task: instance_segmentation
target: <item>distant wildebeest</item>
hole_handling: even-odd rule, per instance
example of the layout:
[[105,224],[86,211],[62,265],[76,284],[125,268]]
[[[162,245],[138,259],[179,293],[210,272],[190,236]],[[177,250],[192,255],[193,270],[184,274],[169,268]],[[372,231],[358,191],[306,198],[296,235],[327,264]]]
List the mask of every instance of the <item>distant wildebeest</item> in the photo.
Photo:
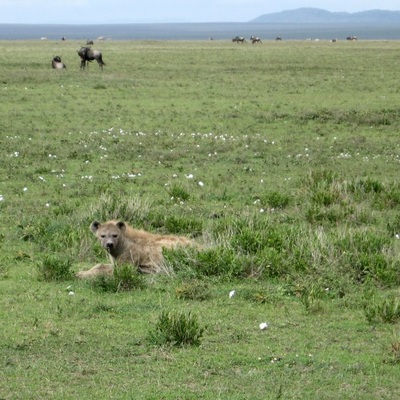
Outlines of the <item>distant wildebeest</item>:
[[54,56],[52,60],[52,68],[55,69],[61,69],[66,68],[66,65],[61,61],[61,57],[59,56]]
[[262,43],[261,39],[260,38],[255,36],[251,36],[250,39],[252,43],[252,44],[257,43]]
[[281,41],[282,39],[282,37],[278,36],[278,38],[277,36],[275,40],[277,41]]
[[102,71],[105,64],[102,58],[102,53],[98,50],[91,49],[90,47],[86,46],[87,47],[82,47],[78,51],[78,55],[79,55],[81,59],[81,63],[80,68],[84,70],[87,64],[95,59],[98,63],[99,67],[100,67]]
[[93,45],[94,44],[93,40],[87,39],[86,45]]
[[348,36],[346,39],[349,41],[356,41],[357,40],[357,36]]
[[337,42],[337,39],[335,38],[333,39],[331,39],[332,44],[333,43]]
[[232,41],[233,42],[242,43],[246,42],[245,38],[243,37],[241,37],[237,36],[233,38]]

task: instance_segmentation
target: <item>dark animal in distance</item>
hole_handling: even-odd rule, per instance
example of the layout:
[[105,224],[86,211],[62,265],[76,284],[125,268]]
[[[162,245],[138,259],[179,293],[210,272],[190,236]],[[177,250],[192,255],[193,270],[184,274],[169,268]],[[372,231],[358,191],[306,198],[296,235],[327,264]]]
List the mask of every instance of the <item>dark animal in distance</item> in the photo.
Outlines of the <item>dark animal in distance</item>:
[[61,69],[66,68],[66,66],[62,61],[60,56],[54,56],[52,60],[52,64],[51,64],[53,69]]
[[87,39],[86,45],[93,45],[94,44],[93,40]]
[[98,50],[91,49],[90,45],[85,47],[80,47],[82,48],[78,51],[78,55],[79,55],[81,59],[81,63],[80,67],[81,69],[85,69],[86,65],[90,62],[94,60],[96,60],[102,71],[105,64],[102,58],[102,53]]
[[348,36],[346,39],[349,41],[356,41],[357,40],[357,36]]
[[255,36],[251,36],[250,38],[250,42],[251,40],[252,44],[257,43],[262,43],[261,39],[260,38]]
[[233,42],[241,43],[245,43],[246,41],[244,37],[241,37],[237,36],[233,38],[232,41]]
[[277,36],[275,40],[277,41],[281,41],[282,39],[282,37],[278,36],[278,38]]

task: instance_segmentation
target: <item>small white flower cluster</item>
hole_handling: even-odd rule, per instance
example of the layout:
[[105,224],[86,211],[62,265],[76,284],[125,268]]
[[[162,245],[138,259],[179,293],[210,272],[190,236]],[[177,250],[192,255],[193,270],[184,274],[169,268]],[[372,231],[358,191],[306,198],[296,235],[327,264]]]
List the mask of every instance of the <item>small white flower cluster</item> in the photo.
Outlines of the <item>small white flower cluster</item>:
[[140,173],[135,174],[129,173],[124,173],[121,175],[115,175],[111,176],[111,179],[118,180],[116,179],[124,178],[128,178],[132,179],[133,178],[140,177],[143,175]]
[[350,153],[341,153],[336,157],[339,158],[348,159],[352,157]]

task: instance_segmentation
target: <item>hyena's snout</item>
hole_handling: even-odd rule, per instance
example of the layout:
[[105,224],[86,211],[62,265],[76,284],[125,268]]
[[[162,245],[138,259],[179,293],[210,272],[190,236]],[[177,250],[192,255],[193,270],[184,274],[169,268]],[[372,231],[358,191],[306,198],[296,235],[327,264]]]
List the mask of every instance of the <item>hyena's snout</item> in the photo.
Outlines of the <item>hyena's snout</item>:
[[115,245],[114,241],[110,239],[111,240],[104,240],[102,243],[103,247],[109,252],[113,250],[114,248],[115,250]]

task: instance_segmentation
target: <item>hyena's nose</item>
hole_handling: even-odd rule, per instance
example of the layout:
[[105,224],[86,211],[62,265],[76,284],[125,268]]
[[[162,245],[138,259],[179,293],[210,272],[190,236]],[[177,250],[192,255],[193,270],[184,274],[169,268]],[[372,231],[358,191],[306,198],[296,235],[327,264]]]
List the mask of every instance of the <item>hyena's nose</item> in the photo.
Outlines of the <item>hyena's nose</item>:
[[112,249],[113,247],[113,243],[111,242],[107,243],[106,244],[106,248],[108,249]]

